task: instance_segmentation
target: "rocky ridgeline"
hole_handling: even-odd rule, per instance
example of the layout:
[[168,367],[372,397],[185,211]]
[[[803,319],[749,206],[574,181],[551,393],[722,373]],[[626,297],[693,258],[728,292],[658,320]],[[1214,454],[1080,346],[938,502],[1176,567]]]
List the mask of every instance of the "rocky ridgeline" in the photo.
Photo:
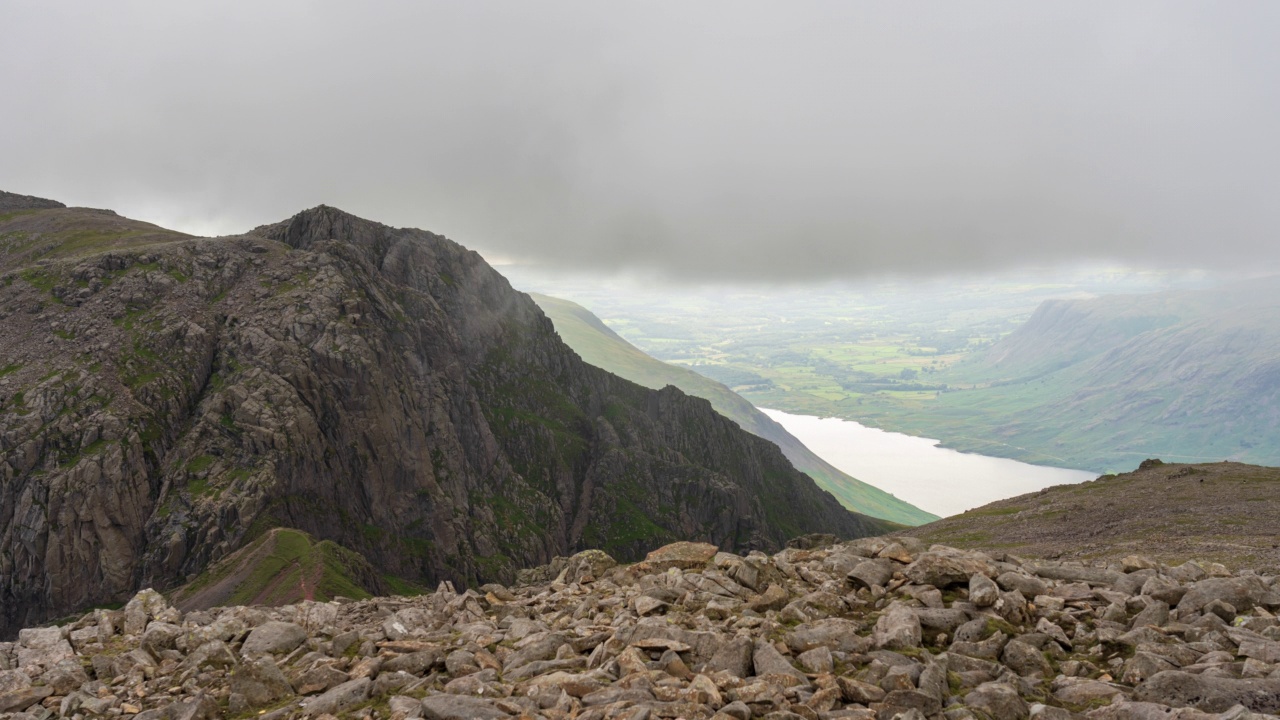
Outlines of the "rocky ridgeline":
[[811,536],[774,555],[731,555],[704,544],[679,543],[656,550],[640,563],[621,567],[601,551],[587,551],[524,574],[518,587],[489,585],[459,593],[446,582],[432,595],[278,607],[231,607],[181,614],[154,591],[142,591],[121,610],[97,610],[66,626],[22,630],[17,642],[0,644],[0,712],[11,718],[110,717],[185,720],[220,717],[485,718],[778,718],[949,718],[1266,718],[1280,712],[1280,592],[1276,579],[1193,562],[1170,568],[1137,556],[1107,567],[1041,562],[926,545],[912,538],[874,538],[833,545]]

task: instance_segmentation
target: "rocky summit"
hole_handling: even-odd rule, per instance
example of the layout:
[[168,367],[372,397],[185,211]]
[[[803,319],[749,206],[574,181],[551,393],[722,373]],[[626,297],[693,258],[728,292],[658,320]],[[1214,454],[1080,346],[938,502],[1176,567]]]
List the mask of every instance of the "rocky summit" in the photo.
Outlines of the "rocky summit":
[[1208,720],[1275,718],[1280,711],[1280,596],[1278,578],[1191,561],[1171,567],[1137,555],[1109,565],[1026,560],[891,537],[836,543],[828,536],[804,538],[776,554],[730,554],[708,544],[680,543],[658,549],[636,564],[620,565],[604,551],[586,551],[523,574],[523,583],[459,590],[446,581],[433,594],[262,607],[226,607],[183,614],[152,590],[141,591],[120,610],[96,610],[65,626],[21,630],[17,642],[0,644],[0,712],[17,719],[120,717],[150,720],[232,717],[291,718],[603,718],[948,720],[985,719]]

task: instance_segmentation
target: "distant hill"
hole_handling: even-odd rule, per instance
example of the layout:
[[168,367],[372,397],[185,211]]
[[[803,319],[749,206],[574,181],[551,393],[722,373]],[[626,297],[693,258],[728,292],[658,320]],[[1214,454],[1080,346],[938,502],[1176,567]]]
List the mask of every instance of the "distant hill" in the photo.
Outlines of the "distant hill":
[[1092,482],[1059,486],[993,503],[903,533],[931,542],[976,549],[999,550],[1026,557],[1092,560],[1118,560],[1130,554],[1145,555],[1173,565],[1192,559],[1219,562],[1231,568],[1251,567],[1261,572],[1280,573],[1280,541],[1276,536],[1275,508],[1280,505],[1280,469],[1235,463],[1167,464],[1153,459],[1132,473],[1103,476]]
[[891,409],[868,420],[876,424],[942,438],[950,447],[1102,472],[1131,469],[1146,456],[1191,462],[1226,459],[1280,465],[1280,278],[1265,278],[1212,289],[1044,302],[1020,329],[939,379],[952,385],[953,390],[916,409]]
[[779,424],[759,411],[749,402],[722,384],[688,369],[662,362],[646,354],[618,335],[587,309],[573,302],[540,294],[530,295],[552,321],[563,340],[589,363],[644,386],[655,389],[672,385],[691,395],[709,400],[715,410],[739,424],[744,430],[776,443],[796,468],[809,475],[824,489],[836,496],[845,506],[858,512],[909,525],[916,525],[934,520],[938,517],[840,471],[812,452]]

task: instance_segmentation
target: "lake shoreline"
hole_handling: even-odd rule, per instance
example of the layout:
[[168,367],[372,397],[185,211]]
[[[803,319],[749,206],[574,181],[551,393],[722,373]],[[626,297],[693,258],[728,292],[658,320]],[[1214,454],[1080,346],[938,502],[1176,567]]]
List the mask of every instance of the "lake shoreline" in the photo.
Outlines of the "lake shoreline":
[[799,415],[766,408],[759,408],[826,461],[847,473],[928,511],[946,517],[995,501],[1057,485],[1080,483],[1097,478],[1097,473],[1073,469],[1026,463],[1008,458],[961,451],[943,446],[938,440],[899,433],[866,426],[852,420]]

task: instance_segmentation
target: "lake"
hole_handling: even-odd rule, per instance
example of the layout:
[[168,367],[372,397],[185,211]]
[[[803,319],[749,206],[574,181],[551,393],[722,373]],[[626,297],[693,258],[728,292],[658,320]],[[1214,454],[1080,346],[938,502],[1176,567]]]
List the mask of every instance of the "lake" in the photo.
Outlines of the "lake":
[[1028,464],[1013,460],[962,452],[940,447],[937,440],[870,428],[853,421],[791,414],[775,410],[760,408],[815,453],[845,473],[888,492],[927,511],[943,516],[953,515],[998,500],[1031,492],[1054,485],[1078,483],[1095,479],[1098,474],[1084,471]]

